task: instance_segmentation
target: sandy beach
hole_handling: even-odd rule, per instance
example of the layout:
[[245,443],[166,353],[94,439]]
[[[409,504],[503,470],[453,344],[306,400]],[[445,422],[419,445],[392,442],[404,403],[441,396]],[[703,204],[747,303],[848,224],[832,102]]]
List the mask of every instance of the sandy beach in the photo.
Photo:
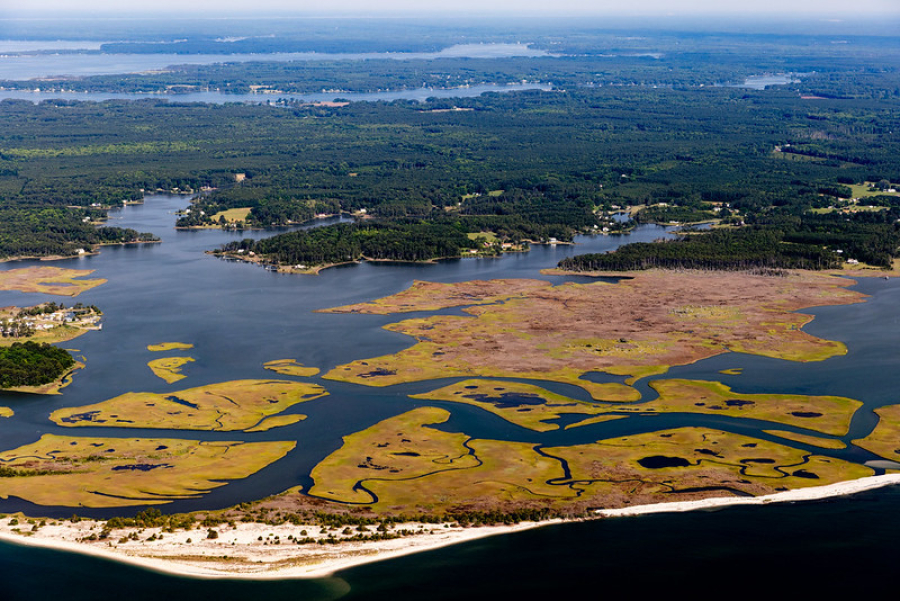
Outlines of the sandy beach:
[[[44,547],[62,551],[80,553],[122,562],[165,573],[198,578],[284,579],[325,577],[347,568],[496,535],[506,534],[564,522],[558,519],[505,526],[462,527],[450,524],[407,523],[394,525],[391,530],[411,532],[404,536],[387,540],[349,541],[335,544],[297,543],[296,539],[358,536],[358,530],[330,530],[320,526],[285,524],[275,526],[261,523],[239,523],[215,527],[217,538],[209,538],[209,529],[199,526],[192,530],[164,532],[159,528],[126,528],[113,530],[106,539],[97,538],[106,522],[91,520],[47,520],[16,515],[0,519],[0,539],[11,543]],[[598,519],[668,512],[680,512],[740,505],[757,505],[825,499],[900,484],[900,474],[886,474],[826,486],[805,488],[757,497],[727,497],[600,510],[596,512]]]

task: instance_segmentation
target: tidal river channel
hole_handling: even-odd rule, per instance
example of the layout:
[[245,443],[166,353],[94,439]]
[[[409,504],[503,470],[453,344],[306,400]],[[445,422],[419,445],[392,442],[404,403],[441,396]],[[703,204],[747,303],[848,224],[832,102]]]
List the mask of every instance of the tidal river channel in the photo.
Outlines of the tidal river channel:
[[[0,599],[90,599],[127,590],[129,599],[318,599],[347,598],[434,599],[451,597],[538,598],[588,586],[640,587],[674,591],[695,582],[719,592],[726,581],[745,590],[747,577],[809,592],[828,582],[867,585],[861,570],[886,570],[900,526],[896,510],[900,491],[891,488],[828,502],[681,515],[666,515],[557,526],[477,542],[354,569],[327,580],[227,583],[178,579],[90,558],[0,544],[0,563],[9,577],[0,579]],[[86,366],[60,396],[0,394],[0,404],[14,409],[16,417],[0,421],[0,439],[5,450],[33,442],[43,433],[73,434],[47,420],[54,409],[98,402],[131,391],[166,392],[174,389],[151,373],[147,345],[171,341],[194,343],[182,388],[244,378],[272,378],[262,363],[289,357],[325,372],[341,363],[395,352],[412,344],[411,338],[381,329],[398,317],[313,313],[317,309],[364,301],[399,292],[418,280],[446,282],[498,278],[540,278],[556,283],[587,278],[547,277],[539,273],[570,254],[610,250],[625,242],[648,241],[671,234],[658,226],[642,226],[629,236],[579,237],[576,245],[532,246],[531,251],[490,259],[460,259],[429,265],[363,264],[329,269],[316,276],[280,275],[249,264],[224,261],[203,253],[237,237],[262,237],[271,232],[175,231],[175,212],[189,202],[184,196],[151,196],[142,204],[112,211],[109,224],[155,233],[163,243],[104,248],[99,255],[56,262],[57,266],[90,270],[108,283],[81,294],[76,301],[96,305],[104,312],[102,332],[91,332],[64,345],[86,357]],[[847,343],[849,354],[818,363],[800,364],[731,353],[670,371],[667,377],[720,380],[722,368],[744,368],[740,376],[729,376],[728,386],[745,393],[764,392],[844,395],[863,402],[844,441],[865,436],[875,425],[872,409],[897,402],[900,357],[895,348],[900,332],[900,282],[875,278],[860,281],[858,289],[872,296],[863,304],[815,309],[809,333]],[[297,448],[280,461],[246,479],[233,482],[199,498],[164,505],[164,511],[180,512],[223,507],[277,493],[298,484],[309,487],[312,467],[341,445],[341,437],[422,404],[407,397],[454,380],[374,388],[316,379],[331,395],[301,405],[308,419],[293,425],[242,437],[248,440],[297,440]],[[772,439],[761,431],[772,424],[700,415],[635,416],[566,431],[532,432],[465,404],[429,403],[449,409],[453,417],[440,428],[481,437],[552,445],[585,443],[610,437],[688,425],[702,425]],[[70,516],[73,508],[40,507],[13,498],[0,501],[0,511],[55,517]],[[79,429],[80,436],[148,436],[186,438],[184,431]],[[0,291],[0,305],[31,305],[60,297]],[[876,458],[851,445],[828,454],[861,463]],[[235,433],[189,432],[190,439],[232,440]],[[124,511],[78,509],[78,515],[103,517],[140,510],[137,506]],[[550,384],[550,390],[585,398],[579,388]],[[46,263],[23,261],[0,265],[1,271]]]

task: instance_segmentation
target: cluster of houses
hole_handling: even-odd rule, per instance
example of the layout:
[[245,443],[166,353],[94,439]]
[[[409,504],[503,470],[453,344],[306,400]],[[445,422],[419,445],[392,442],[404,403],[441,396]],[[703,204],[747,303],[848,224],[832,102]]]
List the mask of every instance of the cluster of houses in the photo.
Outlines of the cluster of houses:
[[27,337],[36,332],[47,331],[63,325],[101,329],[100,314],[89,308],[67,309],[63,308],[56,311],[35,315],[30,315],[22,311],[14,317],[3,319],[0,323],[0,334],[4,337]]

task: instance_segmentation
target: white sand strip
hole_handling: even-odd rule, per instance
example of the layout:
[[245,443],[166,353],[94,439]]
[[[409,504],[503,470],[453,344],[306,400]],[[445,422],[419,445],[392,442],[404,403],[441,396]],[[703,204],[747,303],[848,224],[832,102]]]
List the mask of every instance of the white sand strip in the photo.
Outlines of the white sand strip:
[[755,497],[726,497],[689,501],[653,504],[596,511],[602,517],[617,517],[669,512],[681,512],[739,505],[762,505],[774,503],[819,500],[828,498],[853,494],[886,486],[900,484],[900,474],[888,474],[861,478],[856,480],[815,487],[804,488]]
[[[52,521],[32,532],[29,520],[18,515],[19,525],[10,524],[11,518],[0,520],[0,541],[78,553],[130,564],[165,573],[197,578],[286,579],[325,577],[344,569],[491,536],[510,533],[564,522],[558,519],[539,522],[525,522],[510,526],[454,527],[449,524],[399,524],[395,528],[413,530],[416,534],[390,540],[344,542],[336,545],[294,544],[287,537],[298,537],[303,529],[315,537],[323,537],[327,532],[318,526],[285,524],[276,526],[258,523],[237,523],[235,527],[217,526],[218,538],[208,540],[206,529],[163,533],[158,529],[117,529],[108,540],[82,541],[103,529],[104,522],[85,520],[73,523],[63,520]],[[825,499],[900,484],[900,474],[887,474],[824,486],[805,488],[758,497],[730,497],[645,505],[596,511],[597,518],[604,518],[668,512],[680,512],[738,505],[757,505]],[[139,541],[115,542],[133,532],[139,533]],[[162,539],[147,540],[162,533]]]

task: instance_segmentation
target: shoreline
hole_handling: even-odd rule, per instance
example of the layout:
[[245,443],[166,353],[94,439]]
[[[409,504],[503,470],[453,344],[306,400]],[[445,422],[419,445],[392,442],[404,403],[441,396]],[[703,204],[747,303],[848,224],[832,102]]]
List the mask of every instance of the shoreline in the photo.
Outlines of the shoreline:
[[[353,567],[493,536],[580,520],[555,519],[501,526],[461,527],[448,524],[430,524],[416,523],[397,525],[414,530],[413,534],[385,540],[345,542],[333,545],[310,544],[296,545],[291,542],[294,532],[307,529],[325,532],[325,527],[285,524],[241,523],[221,528],[216,539],[206,538],[206,528],[164,534],[159,528],[139,528],[117,529],[110,539],[91,542],[80,541],[78,537],[86,538],[106,522],[83,519],[77,522],[53,521],[50,525],[36,526],[26,534],[5,518],[0,525],[0,541],[61,551],[79,553],[176,576],[199,578],[262,580],[323,578]],[[900,484],[900,472],[822,486],[803,488],[757,497],[721,497],[595,510],[596,519],[703,510],[742,505],[766,505],[778,503],[823,500]],[[114,545],[113,538],[138,533],[149,538],[142,542],[123,544],[124,536]],[[40,520],[14,516],[24,526]],[[191,543],[191,535],[199,539]]]
[[20,386],[8,388],[0,388],[0,392],[12,392],[24,394],[47,395],[60,395],[62,389],[72,383],[75,373],[79,370],[85,368],[85,363],[77,360],[73,366],[54,381],[46,384],[33,386]]
[[[103,247],[118,246],[126,246],[146,244],[155,244],[162,243],[161,239],[155,240],[139,240],[123,242],[97,243],[98,248],[73,255],[26,255],[10,257],[0,259],[0,264],[24,261],[34,261],[47,262],[78,259],[84,257],[96,256],[100,254]],[[136,204],[144,204],[142,203],[133,203]]]

